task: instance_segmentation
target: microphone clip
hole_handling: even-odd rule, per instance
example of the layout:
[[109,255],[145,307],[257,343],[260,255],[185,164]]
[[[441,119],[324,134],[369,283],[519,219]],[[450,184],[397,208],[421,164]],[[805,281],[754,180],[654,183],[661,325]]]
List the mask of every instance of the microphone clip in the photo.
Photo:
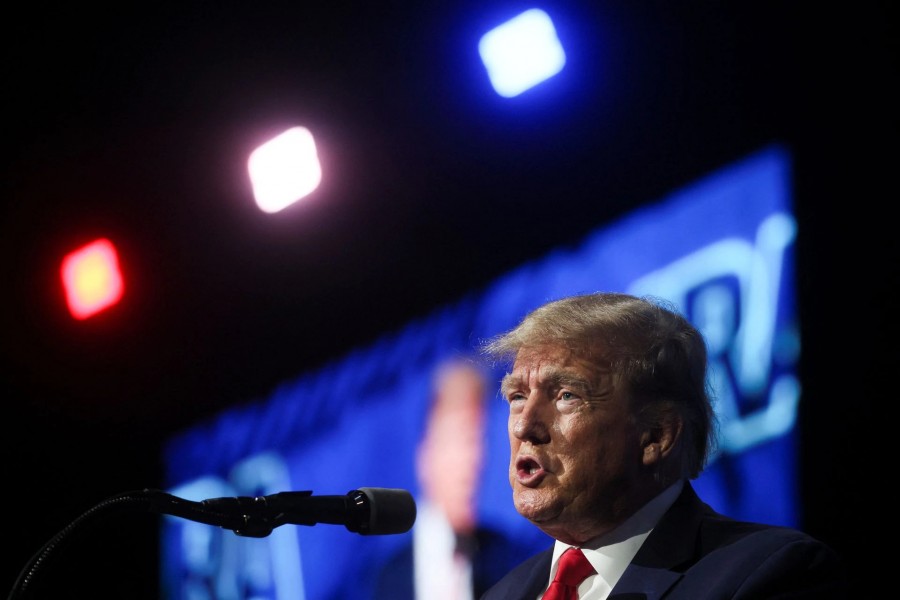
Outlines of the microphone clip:
[[289,523],[307,525],[313,525],[317,522],[311,517],[302,515],[289,509],[296,507],[300,498],[312,498],[312,490],[284,492],[265,496],[252,497],[246,496],[213,498],[199,502],[204,511],[220,515],[220,527],[233,530],[236,535],[247,537],[266,537],[277,527]]

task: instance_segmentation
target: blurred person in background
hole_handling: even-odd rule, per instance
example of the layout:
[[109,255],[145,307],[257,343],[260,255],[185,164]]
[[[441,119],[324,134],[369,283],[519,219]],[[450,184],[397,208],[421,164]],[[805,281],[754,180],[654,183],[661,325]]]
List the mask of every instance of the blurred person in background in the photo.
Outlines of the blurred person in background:
[[380,600],[475,600],[512,567],[527,556],[500,533],[478,522],[477,501],[485,448],[486,418],[484,402],[487,389],[485,373],[475,362],[458,359],[441,364],[435,371],[434,394],[427,418],[426,428],[416,452],[416,471],[420,487],[412,545],[390,560],[380,575],[376,597]]

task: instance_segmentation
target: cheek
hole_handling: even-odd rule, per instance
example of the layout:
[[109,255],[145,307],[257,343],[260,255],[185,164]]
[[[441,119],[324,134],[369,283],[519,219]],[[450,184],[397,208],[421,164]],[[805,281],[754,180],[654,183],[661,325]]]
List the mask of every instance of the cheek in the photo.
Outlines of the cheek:
[[563,465],[565,474],[581,478],[587,477],[591,474],[603,470],[605,466],[616,460],[616,455],[622,451],[617,446],[615,434],[601,424],[590,420],[576,418],[563,420],[558,431],[558,444],[556,448],[559,458]]
[[591,448],[583,448],[579,451],[573,451],[565,454],[562,460],[564,467],[563,476],[570,479],[574,479],[582,481],[586,481],[591,479],[596,475],[604,471],[611,458],[607,453],[603,451],[602,445],[593,444]]
[[509,415],[507,426],[507,430],[508,438],[510,442],[511,446],[516,444],[519,440],[515,437],[515,428],[516,420],[512,414]]
[[519,448],[521,442],[513,436],[509,436],[509,450],[510,448],[509,459],[510,469],[512,470],[516,455],[517,455]]
[[613,428],[603,431],[598,429],[591,434],[568,440],[569,444],[564,454],[567,467],[566,471],[583,480],[601,480],[616,479],[627,475],[640,461],[640,445],[637,438],[628,431]]

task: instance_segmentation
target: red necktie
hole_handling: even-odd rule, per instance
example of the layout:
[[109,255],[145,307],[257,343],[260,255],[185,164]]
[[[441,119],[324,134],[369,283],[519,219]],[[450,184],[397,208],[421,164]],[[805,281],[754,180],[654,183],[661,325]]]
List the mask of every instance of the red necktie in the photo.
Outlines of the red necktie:
[[572,547],[565,551],[560,558],[558,570],[554,579],[543,596],[543,600],[578,600],[577,589],[581,582],[589,576],[595,573],[594,568],[579,548]]

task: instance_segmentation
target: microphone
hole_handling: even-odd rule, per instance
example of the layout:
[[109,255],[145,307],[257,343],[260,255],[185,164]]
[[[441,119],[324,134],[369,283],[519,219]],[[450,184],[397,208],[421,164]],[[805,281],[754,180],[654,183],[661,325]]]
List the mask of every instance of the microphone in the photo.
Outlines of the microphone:
[[268,535],[274,527],[284,524],[313,525],[317,523],[342,524],[350,531],[364,535],[398,534],[409,531],[416,519],[416,505],[411,493],[402,489],[378,488],[364,488],[349,491],[345,496],[313,496],[311,491],[282,492],[270,495],[255,497],[225,497],[203,500],[199,504],[203,522],[234,530],[237,535],[256,537]]

